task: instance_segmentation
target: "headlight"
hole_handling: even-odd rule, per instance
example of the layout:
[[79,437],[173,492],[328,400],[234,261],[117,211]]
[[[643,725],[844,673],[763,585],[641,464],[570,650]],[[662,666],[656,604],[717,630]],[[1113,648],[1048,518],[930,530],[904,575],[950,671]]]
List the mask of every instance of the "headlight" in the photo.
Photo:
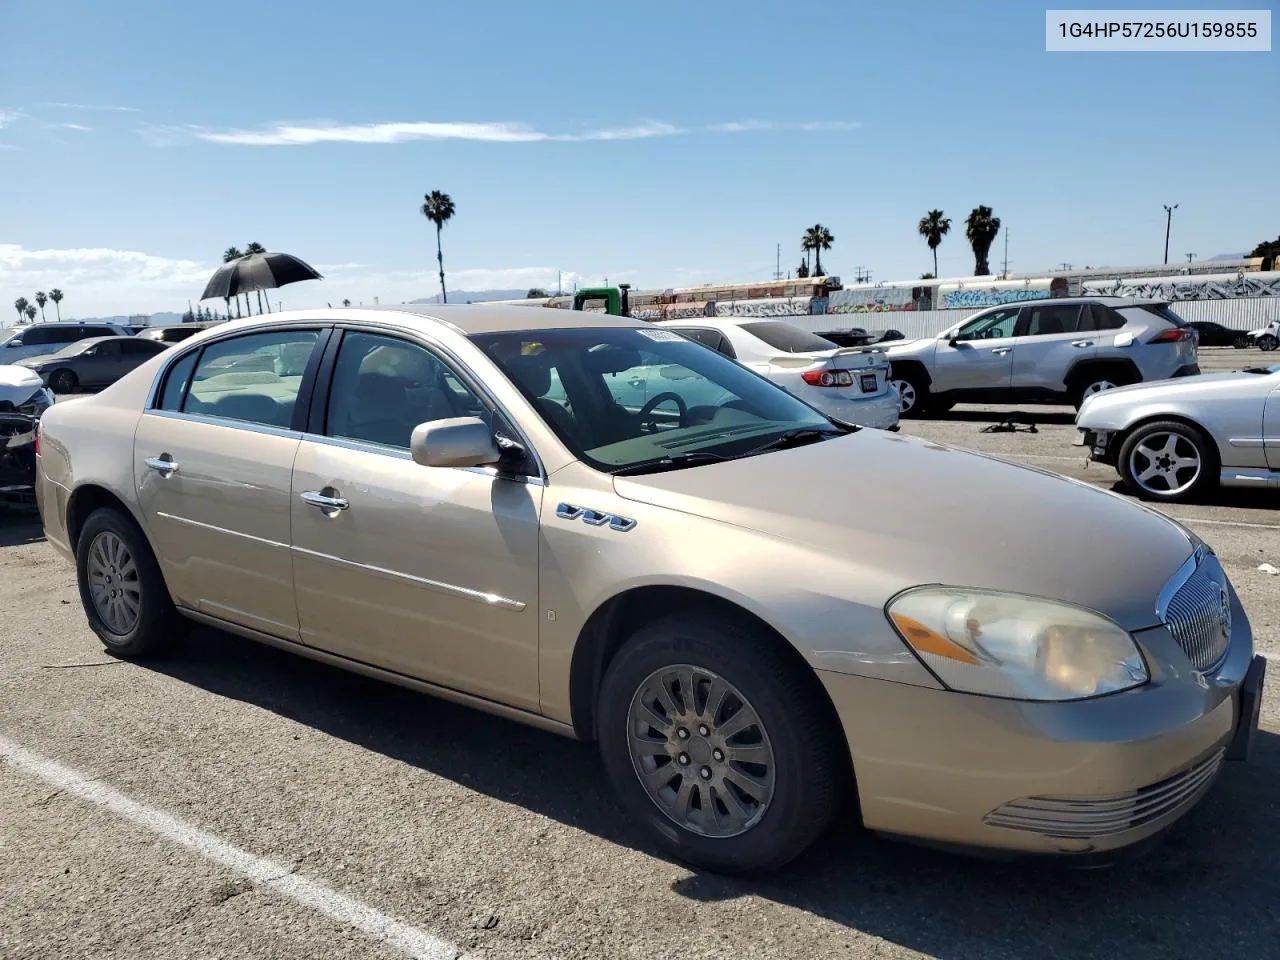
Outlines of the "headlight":
[[886,612],[896,630],[946,687],[963,692],[1027,700],[1056,701],[1086,698],[1129,689],[1149,680],[1146,664],[1129,634],[1115,623],[1092,611],[1055,601],[975,589],[924,586],[906,592],[891,602]]

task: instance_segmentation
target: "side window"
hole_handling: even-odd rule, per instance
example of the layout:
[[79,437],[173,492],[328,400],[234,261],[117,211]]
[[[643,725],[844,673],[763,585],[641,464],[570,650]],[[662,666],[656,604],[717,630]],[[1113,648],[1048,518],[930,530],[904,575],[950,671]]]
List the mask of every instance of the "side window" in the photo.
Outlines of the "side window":
[[[1126,325],[1126,319],[1114,309],[1108,306],[1100,304],[1091,304],[1086,308],[1090,314],[1092,326],[1087,329],[1102,331],[1120,329]],[[1082,319],[1081,329],[1085,329]]]
[[167,372],[157,407],[158,409],[177,412],[182,409],[183,402],[199,352],[194,350],[172,365]]
[[127,341],[120,341],[122,353],[127,356],[150,356],[159,352],[165,345],[153,340],[133,338]]
[[1026,310],[1028,316],[1024,336],[1054,335],[1077,332],[1081,311],[1079,304],[1061,305],[1044,304],[1028,306]]
[[325,433],[329,436],[366,442],[408,450],[413,430],[421,423],[463,416],[485,416],[488,408],[435,354],[417,344],[391,336],[349,331],[344,335],[335,364],[328,405]]
[[98,343],[92,350],[93,355],[101,357],[117,357],[123,354],[122,341],[112,340],[109,340]]
[[45,327],[35,326],[27,330],[22,335],[23,343],[30,346],[56,343],[52,336],[55,332]]
[[191,383],[182,408],[184,412],[285,428],[291,426],[302,379],[302,372],[291,365],[282,365],[279,358],[290,349],[314,348],[319,334],[314,331],[285,330],[251,334],[217,342],[205,347],[193,372]]
[[1011,307],[996,310],[983,314],[970,320],[959,329],[954,339],[964,341],[1013,337],[1021,307]]
[[732,358],[736,358],[736,353],[726,337],[718,330],[706,328],[684,328],[675,331],[685,336]]
[[75,336],[75,339],[81,339],[91,337],[105,337],[118,335],[116,331],[108,327],[81,327]]

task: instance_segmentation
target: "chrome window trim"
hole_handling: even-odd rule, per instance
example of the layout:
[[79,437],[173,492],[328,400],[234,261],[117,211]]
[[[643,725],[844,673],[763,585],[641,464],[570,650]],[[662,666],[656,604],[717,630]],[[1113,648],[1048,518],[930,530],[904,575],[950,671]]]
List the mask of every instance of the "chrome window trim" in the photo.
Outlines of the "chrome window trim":
[[295,430],[247,421],[216,417],[203,414],[195,414],[157,409],[143,410],[143,416],[152,416],[241,430],[267,435],[298,440],[302,438],[303,434]]
[[485,605],[518,612],[525,610],[527,606],[526,602],[513,599],[494,594],[444,582],[416,576],[382,567],[350,560],[330,554],[312,550],[294,545],[291,549],[296,552],[312,558],[329,562],[341,567],[352,568],[385,576],[389,578],[404,581],[433,590],[481,603]]
[[[300,435],[302,440],[318,444],[356,452],[402,460],[411,461],[413,456],[407,449],[347,438],[322,435],[307,432]],[[443,469],[458,470],[527,484],[533,486],[546,486],[545,481],[540,477],[511,474],[500,474],[496,467],[488,466],[477,466],[473,467],[438,467],[430,469]]]
[[479,376],[451,349],[429,333],[392,324],[387,324],[366,320],[354,321],[337,321],[334,326],[339,329],[375,333],[397,337],[414,343],[438,355],[444,364],[470,389],[491,406],[516,432],[518,440],[533,459],[538,475],[527,479],[546,486],[548,474],[544,463],[517,418],[511,415],[507,407],[501,403]]

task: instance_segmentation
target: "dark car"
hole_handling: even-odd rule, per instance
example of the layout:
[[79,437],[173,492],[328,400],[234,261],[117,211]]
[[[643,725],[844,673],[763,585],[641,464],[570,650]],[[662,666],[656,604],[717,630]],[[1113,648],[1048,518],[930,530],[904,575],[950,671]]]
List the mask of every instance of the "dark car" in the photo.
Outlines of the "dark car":
[[883,330],[868,330],[858,327],[839,330],[820,331],[816,335],[832,342],[842,347],[859,347],[881,342],[904,339],[903,334],[895,329]]
[[87,339],[76,342],[53,354],[34,357],[21,361],[19,365],[35,371],[54,393],[70,393],[82,388],[108,386],[152,357],[168,348],[171,344],[129,336],[113,336]]
[[217,324],[211,322],[194,322],[174,325],[149,327],[142,328],[137,335],[140,339],[152,340],[170,344],[180,342]]
[[1241,331],[1231,329],[1215,322],[1203,321],[1191,321],[1186,324],[1197,331],[1200,346],[1232,346],[1243,347],[1247,345],[1245,334]]

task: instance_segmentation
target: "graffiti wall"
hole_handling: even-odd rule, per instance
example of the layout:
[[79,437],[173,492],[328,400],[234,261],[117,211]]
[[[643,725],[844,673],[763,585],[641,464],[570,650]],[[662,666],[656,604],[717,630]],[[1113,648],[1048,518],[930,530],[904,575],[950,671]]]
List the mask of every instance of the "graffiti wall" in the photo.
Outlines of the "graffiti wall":
[[990,287],[970,287],[970,288],[941,291],[941,308],[946,309],[970,309],[1001,305],[1011,303],[1047,299],[1051,295],[1049,289],[1022,288],[1018,289],[1005,289]]
[[1092,281],[1082,284],[1082,292],[1087,295],[1100,295],[1185,301],[1272,297],[1280,297],[1280,272],[1247,274],[1138,278]]
[[715,304],[715,317],[741,317],[770,318],[804,316],[810,315],[810,306],[813,298],[803,297],[728,301]]
[[870,313],[916,310],[912,287],[886,287],[878,288],[847,289],[833,292],[828,297],[827,314]]

